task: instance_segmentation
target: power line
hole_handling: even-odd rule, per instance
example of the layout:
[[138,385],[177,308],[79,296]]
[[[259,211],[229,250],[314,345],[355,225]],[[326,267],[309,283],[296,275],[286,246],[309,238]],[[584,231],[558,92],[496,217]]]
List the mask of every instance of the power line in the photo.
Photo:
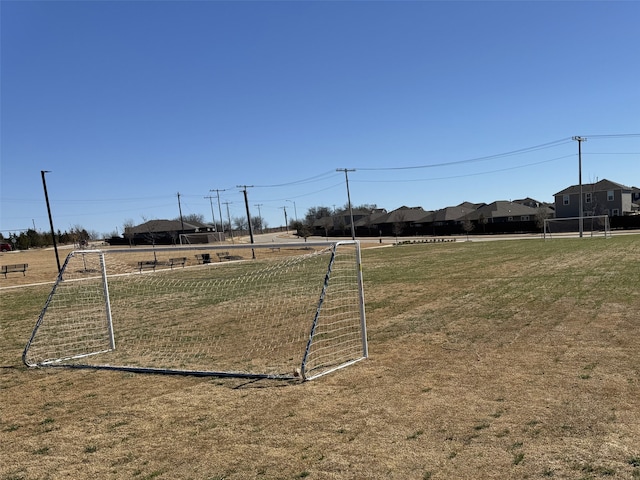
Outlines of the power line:
[[444,180],[468,177],[491,174],[533,166],[569,158],[577,156],[574,154],[567,155],[547,160],[499,169],[487,171],[456,175],[451,176],[427,178],[416,179],[396,180],[355,180],[356,183],[395,183],[416,182],[429,181]]
[[587,135],[583,136],[586,138],[587,137],[591,139],[594,138],[627,138],[640,137],[640,133],[631,133],[627,134],[614,134],[592,135]]
[[335,175],[335,172],[324,172],[324,173],[311,177],[291,182],[279,184],[263,185],[254,185],[254,188],[266,188],[281,187],[286,186],[299,185],[312,182],[317,180],[323,177],[328,176]]
[[570,137],[547,143],[525,148],[503,153],[463,160],[433,164],[415,166],[393,167],[358,168],[358,170],[376,171],[393,170],[398,170],[421,169],[457,165],[484,161],[527,153],[549,148],[555,147],[569,143],[572,141]]

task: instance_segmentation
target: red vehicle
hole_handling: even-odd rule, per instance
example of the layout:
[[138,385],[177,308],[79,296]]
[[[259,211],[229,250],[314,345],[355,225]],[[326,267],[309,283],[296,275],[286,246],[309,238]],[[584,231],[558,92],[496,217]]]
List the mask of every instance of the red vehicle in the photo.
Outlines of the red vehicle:
[[3,252],[12,251],[12,247],[11,244],[7,243],[0,243],[0,251]]

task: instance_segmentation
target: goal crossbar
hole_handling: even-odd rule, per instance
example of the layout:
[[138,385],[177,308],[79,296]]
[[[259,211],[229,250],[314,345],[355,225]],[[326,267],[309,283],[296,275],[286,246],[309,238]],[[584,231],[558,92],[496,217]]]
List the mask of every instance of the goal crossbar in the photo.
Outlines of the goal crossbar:
[[106,369],[138,372],[250,378],[266,378],[310,380],[345,367],[368,357],[360,249],[358,241],[336,242],[203,245],[72,251],[67,257],[23,352],[23,362],[29,367],[60,367]]

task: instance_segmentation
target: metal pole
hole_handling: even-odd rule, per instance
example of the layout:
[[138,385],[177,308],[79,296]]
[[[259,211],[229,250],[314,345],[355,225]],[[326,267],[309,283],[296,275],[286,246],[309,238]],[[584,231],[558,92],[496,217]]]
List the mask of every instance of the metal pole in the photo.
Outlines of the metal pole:
[[583,196],[582,173],[581,148],[581,143],[587,140],[585,137],[575,136],[571,138],[578,143],[578,148],[579,170],[579,230],[579,237],[582,238],[583,236]]
[[45,178],[45,174],[51,171],[41,171],[41,175],[43,184],[44,192],[48,214],[50,225],[53,243],[56,259],[58,269],[58,273],[60,273],[61,269],[56,240],[54,227],[52,217],[48,195],[46,183]]
[[351,171],[355,171],[355,169],[348,169],[344,168],[346,169],[337,169],[337,171],[343,171],[345,174],[346,185],[348,200],[348,206],[350,214],[350,218],[351,228],[352,239],[355,240],[355,229],[353,215],[352,206],[350,196],[349,186],[348,179],[348,174],[347,172]]

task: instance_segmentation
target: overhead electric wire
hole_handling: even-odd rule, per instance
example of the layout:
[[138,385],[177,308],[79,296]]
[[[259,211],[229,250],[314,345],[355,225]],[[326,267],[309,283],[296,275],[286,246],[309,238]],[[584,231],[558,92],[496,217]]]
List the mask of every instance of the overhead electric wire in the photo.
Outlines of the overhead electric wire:
[[352,181],[355,183],[403,183],[416,182],[431,181],[462,178],[497,173],[533,166],[560,160],[562,159],[575,157],[575,153],[551,159],[515,166],[495,170],[471,173],[451,176],[429,178],[397,180],[362,180],[356,179]]
[[432,164],[413,166],[391,167],[372,167],[356,168],[356,170],[369,171],[398,170],[421,169],[473,163],[522,154],[563,145],[572,142],[571,137],[565,138],[543,144],[494,155],[479,157],[470,159]]
[[286,183],[279,184],[265,185],[254,185],[254,188],[268,188],[289,186],[296,185],[300,185],[312,182],[322,177],[336,175],[335,171],[331,171],[329,172],[325,172],[321,174],[311,177],[304,179]]
[[328,190],[338,187],[343,187],[345,183],[340,182],[318,190],[311,192],[307,192],[301,195],[289,196],[285,198],[275,199],[261,199],[255,200],[261,202],[284,202],[288,200],[306,197]]
[[627,138],[640,137],[640,133],[631,133],[627,134],[612,134],[590,135],[586,135],[583,137],[589,139],[596,138]]

